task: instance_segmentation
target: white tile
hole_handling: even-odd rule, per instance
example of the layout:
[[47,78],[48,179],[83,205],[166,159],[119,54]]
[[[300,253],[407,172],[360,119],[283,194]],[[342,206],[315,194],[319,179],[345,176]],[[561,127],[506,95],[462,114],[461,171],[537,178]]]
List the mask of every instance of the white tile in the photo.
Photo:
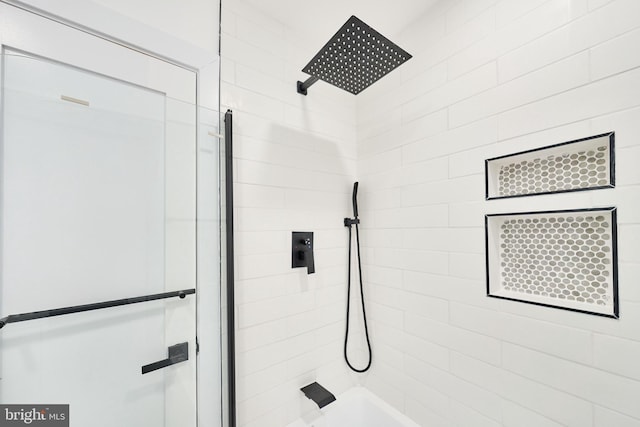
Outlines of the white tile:
[[278,275],[267,277],[263,277],[252,279],[239,280],[236,284],[236,290],[238,301],[245,303],[255,302],[276,297],[280,297],[289,294],[292,287],[292,283],[297,279],[296,275],[289,274],[288,276]]
[[582,363],[589,364],[593,360],[592,349],[593,345],[590,332],[558,325],[548,322],[537,321],[527,318],[466,305],[454,303],[451,306],[451,324],[480,333],[499,338],[505,341],[521,345]]
[[399,183],[401,186],[421,183],[434,181],[438,181],[444,179],[448,176],[448,164],[447,159],[441,158],[404,166],[396,172],[400,176]]
[[451,424],[447,419],[434,413],[422,404],[418,402],[412,397],[407,399],[406,408],[406,414],[412,419],[420,424],[418,425],[438,427],[449,427]]
[[454,203],[449,205],[449,226],[454,227],[484,227],[485,202],[466,202],[464,203]]
[[420,251],[400,249],[375,248],[374,253],[374,263],[381,266],[395,268],[439,274],[446,274],[448,270],[447,254],[442,252],[424,251]]
[[[407,397],[415,400],[426,408],[432,413],[440,417],[446,418],[448,415],[449,397],[438,390],[436,385],[429,384],[423,381],[418,380],[414,372],[407,372],[405,369],[405,375],[402,377],[404,390]],[[411,366],[407,369],[412,369],[415,367]]]
[[465,151],[469,149],[492,143],[497,141],[498,129],[498,122],[497,118],[493,117],[488,119],[450,130],[448,132],[407,145],[403,149],[403,161],[405,164],[437,158],[441,156]]
[[473,95],[479,93],[496,86],[497,82],[496,62],[491,62],[476,69],[464,75],[458,77],[443,86],[437,88],[413,100],[408,102],[402,106],[402,115],[403,123],[410,123],[412,120],[445,108]]
[[620,261],[624,261],[633,262],[637,261],[637,255],[640,248],[640,225],[623,225],[618,225],[618,256]]
[[285,62],[282,58],[276,57],[261,49],[237,38],[227,34],[222,37],[222,44],[221,51],[223,64],[227,58],[232,60],[237,64],[244,64],[248,66],[253,66],[258,65],[265,73],[275,77],[280,77],[284,74]]
[[593,10],[603,6],[612,1],[614,0],[588,0],[588,5],[590,10]]
[[636,140],[636,136],[640,131],[640,108],[634,108],[607,115],[597,117],[591,120],[591,133],[595,135],[615,131],[615,144],[618,149],[623,148],[631,147],[637,144]]
[[589,11],[589,0],[569,0],[569,19],[572,20],[576,19],[588,13]]
[[443,109],[439,111],[428,111],[421,115],[410,120],[403,120],[404,124],[400,129],[400,136],[396,142],[393,138],[387,142],[392,147],[396,147],[399,143],[404,144],[429,137],[444,132],[447,128],[447,111]]
[[[357,117],[358,141],[360,142],[392,130],[401,124],[401,112],[399,108],[391,108],[388,104],[376,102],[375,99],[367,104],[361,104],[358,98]],[[379,111],[372,112],[368,114],[363,111],[364,108],[369,106],[378,107]]]
[[280,341],[287,337],[286,324],[282,319],[277,321],[269,322],[256,325],[250,327],[237,329],[236,334],[237,351],[242,352],[260,347],[276,341]]
[[549,0],[502,0],[496,4],[496,23],[498,28],[500,28],[511,23],[531,11],[543,4],[549,2]]
[[[537,382],[529,380],[500,368],[454,352],[452,360],[452,372],[462,378],[498,394],[507,400],[518,404],[522,407],[542,415],[564,426],[575,427],[591,426],[593,421],[592,407],[591,403]],[[509,418],[509,408],[503,408],[506,422]]]
[[385,170],[400,167],[402,162],[401,149],[397,148],[392,150],[387,151],[370,156],[366,158],[359,159],[358,166],[358,173],[364,176],[377,173]]
[[562,427],[562,424],[553,421],[537,413],[507,400],[503,400],[503,404],[502,408],[503,412],[503,427]]
[[[453,252],[463,253],[484,254],[485,247],[484,244],[484,231],[480,228],[451,228],[447,230],[447,236],[444,240],[448,251]],[[437,244],[442,244],[442,241],[438,241]],[[477,275],[474,279],[478,279]]]
[[596,405],[594,412],[594,427],[607,427],[611,426],[622,427],[640,427],[640,419],[636,418],[632,418],[611,410]]
[[451,406],[451,412],[454,424],[453,425],[460,427],[468,426],[481,427],[501,427],[504,425],[498,421],[493,420],[470,408],[452,399]]
[[404,407],[404,392],[399,388],[395,387],[381,378],[384,376],[386,380],[387,375],[382,374],[377,376],[376,372],[372,372],[364,379],[363,384],[367,389],[393,406],[402,411]]
[[[640,70],[634,70],[612,77],[521,107],[502,113],[499,117],[499,138],[504,139],[578,121],[637,106],[640,93],[640,86],[635,84],[640,75]],[[584,102],[595,98],[599,102]]]
[[444,204],[436,205],[404,208],[400,209],[385,209],[374,212],[374,223],[376,227],[383,228],[412,228],[441,227],[447,225],[448,217],[448,207]]
[[634,166],[634,160],[639,158],[640,154],[640,146],[635,146],[635,147],[616,149],[616,184],[620,186],[625,186],[637,184],[640,184],[640,172],[636,166]]
[[250,21],[245,14],[236,14],[236,33],[237,37],[250,44],[257,47],[262,50],[276,56],[283,57],[283,51],[281,41],[283,37],[283,25],[279,24],[265,25],[265,23],[271,24],[264,15],[259,16],[255,16]]
[[392,229],[371,229],[371,230],[362,231],[360,239],[362,246],[367,247],[373,247],[402,248],[402,232]]
[[376,322],[380,322],[386,325],[397,328],[402,328],[403,324],[403,313],[400,309],[386,305],[378,303],[371,303],[367,309],[367,314],[371,316],[371,319],[375,319]]
[[628,377],[640,381],[640,367],[637,363],[640,358],[640,342],[622,339],[599,334],[594,334],[594,366],[604,370]]
[[486,285],[483,278],[472,280],[453,277],[418,272],[404,271],[403,287],[409,291],[432,296],[438,298],[443,298],[450,301],[460,301],[470,303],[478,303],[478,301],[487,301],[486,296]]
[[[288,209],[298,209],[334,212],[342,212],[349,213],[351,205],[351,198],[348,193],[332,191],[317,191],[306,189],[285,189],[285,207]],[[332,190],[341,190],[347,188],[351,183],[349,179],[345,177],[344,184],[339,187]],[[339,217],[336,220],[336,226],[341,225]]]
[[291,295],[279,297],[252,303],[241,304],[238,308],[238,317],[239,327],[241,328],[283,318],[311,310],[315,306],[314,294],[308,292],[300,295]]
[[450,351],[444,347],[412,335],[404,333],[403,336],[402,343],[399,348],[406,354],[443,370],[449,370]]
[[514,108],[585,84],[589,81],[589,56],[587,52],[582,52],[537,71],[507,82],[487,91],[451,106],[450,114],[451,126],[458,126]]
[[[547,65],[622,34],[639,26],[636,17],[640,12],[640,4],[632,0],[619,0],[610,3],[574,21],[570,25],[566,25],[528,44],[501,57],[499,61],[500,77],[501,82],[507,81]],[[616,25],[609,25],[610,22],[616,22]]]
[[[477,411],[485,416],[497,421],[501,421],[501,399],[495,394],[464,380],[448,372],[438,369],[411,357],[405,357],[405,372],[422,383],[431,385],[440,392],[450,397]],[[441,408],[442,411],[448,411],[450,408]]]
[[396,269],[380,267],[381,266],[373,265],[369,265],[363,266],[363,274],[366,282],[367,282],[390,287],[402,287],[402,271]]
[[428,228],[426,229],[414,229],[398,231],[394,229],[394,232],[401,235],[402,239],[402,243],[401,247],[408,249],[426,250],[437,251],[442,251],[446,250],[446,244],[449,233],[446,228]]
[[640,54],[635,48],[640,42],[640,30],[635,30],[592,48],[590,52],[591,74],[591,78],[595,80],[617,73],[631,69],[640,65]]
[[[568,12],[569,2],[547,1],[543,2],[537,1],[528,1],[525,6],[522,1],[501,1],[496,6],[496,18],[499,29],[494,33],[478,42],[447,60],[450,79],[481,65],[494,60],[498,57],[543,35],[548,32],[565,24],[568,20]],[[523,14],[505,23],[506,15],[512,16]]]
[[220,102],[233,110],[246,111],[271,120],[278,121],[282,121],[284,117],[284,106],[281,101],[260,94],[237,86],[231,85],[227,83],[223,83],[220,88],[221,92]]
[[506,369],[583,398],[595,402],[633,417],[640,417],[640,407],[638,407],[636,398],[640,393],[640,382],[607,373],[601,370],[574,363],[506,343],[503,347],[503,362]]
[[[401,206],[401,195],[396,188],[379,188],[374,192],[370,192],[363,188],[362,191],[362,199],[361,206],[363,206],[363,212],[375,210],[379,210],[397,208]],[[370,180],[366,179],[361,183],[368,184]]]
[[[440,63],[455,53],[471,45],[491,33],[495,30],[495,14],[491,9],[476,17],[466,25],[458,30],[449,34],[443,38],[437,38],[429,43],[422,43],[418,40],[418,48],[414,51],[412,60],[407,62],[405,67],[401,68],[403,81],[411,79],[425,70],[435,65]],[[435,26],[442,25],[440,22],[436,21]]]
[[452,32],[468,23],[469,21],[495,4],[498,0],[479,0],[472,2],[461,2],[449,9],[445,15],[447,32]]
[[451,181],[446,181],[432,182],[404,187],[400,190],[402,194],[402,202],[403,206],[423,206],[443,204],[450,201],[450,193]]
[[[251,64],[252,66],[241,64],[234,64],[230,61],[233,66],[232,70],[233,74],[233,79],[226,78],[225,80],[243,88],[259,94],[285,102],[291,98],[287,95],[290,91],[290,85],[286,85],[281,78],[264,73],[259,67],[259,64]],[[224,75],[231,75],[231,70],[222,73]],[[257,66],[258,68],[252,68]]]
[[443,323],[430,320],[420,315],[409,313],[405,314],[405,330],[409,333],[423,339],[490,363],[498,365],[501,359],[500,350],[500,342],[496,339],[475,333]]
[[449,254],[449,271],[451,276],[471,279],[475,279],[483,276],[485,271],[485,258],[483,254],[457,253]]
[[635,282],[638,276],[640,278],[640,263],[619,263],[619,287],[620,297],[622,301],[627,301],[640,302],[640,290],[638,286],[627,285]]
[[240,207],[278,208],[284,207],[284,190],[280,188],[255,185],[239,184],[234,184],[234,205]]

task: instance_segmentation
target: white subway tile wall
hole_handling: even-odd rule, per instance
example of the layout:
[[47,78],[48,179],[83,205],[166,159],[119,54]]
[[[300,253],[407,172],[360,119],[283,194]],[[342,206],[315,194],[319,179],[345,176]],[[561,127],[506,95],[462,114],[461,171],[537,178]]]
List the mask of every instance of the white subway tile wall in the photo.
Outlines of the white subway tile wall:
[[[310,88],[307,98],[295,93],[295,81],[305,78],[300,70],[316,52],[284,24],[236,0],[222,3],[222,105],[234,110],[236,173],[238,412],[240,427],[281,427],[315,409],[298,388],[316,380],[337,394],[359,382],[423,426],[492,427],[640,427],[640,369],[640,174],[640,54],[640,3],[636,0],[445,0],[392,39],[415,57],[356,97],[321,82]],[[484,254],[484,214],[494,213],[600,207],[618,207],[620,320],[486,298]],[[490,201],[484,201],[484,159],[599,134],[616,131],[616,189]],[[363,271],[374,358],[372,370],[362,376],[350,373],[342,360],[346,282],[347,235],[341,219],[350,215],[350,190],[354,180],[359,180]],[[316,275],[290,268],[290,232],[315,231]],[[366,363],[362,339],[354,338],[355,365]]]
[[[494,1],[460,0],[444,3],[414,23],[395,40],[415,55],[393,79],[362,92],[357,99],[358,171],[362,203],[359,210],[374,220],[362,224],[363,243],[374,257],[365,261],[364,275],[375,347],[391,346],[394,351],[379,349],[371,372],[363,379],[366,386],[423,426],[564,426],[581,427],[640,426],[640,412],[637,404],[640,393],[640,312],[640,174],[640,57],[635,47],[640,39],[640,2],[629,0],[506,0]],[[490,213],[598,207],[617,206],[619,213],[620,320],[609,319],[486,297],[484,254],[484,215]],[[550,195],[508,200],[484,201],[484,159],[603,133],[616,131],[616,188],[571,195]]]
[[[300,70],[315,53],[284,25],[238,1],[222,2],[222,111],[232,108],[234,115],[236,265],[237,403],[238,425],[244,427],[283,427],[316,407],[298,389],[316,380],[337,395],[357,383],[342,361],[342,348],[346,299],[347,232],[342,223],[344,217],[350,216],[350,191],[356,176],[356,101],[354,96],[323,83],[312,86],[307,97],[296,93],[296,81],[306,77]],[[291,231],[314,231],[316,273],[308,276],[305,268],[291,269]]]

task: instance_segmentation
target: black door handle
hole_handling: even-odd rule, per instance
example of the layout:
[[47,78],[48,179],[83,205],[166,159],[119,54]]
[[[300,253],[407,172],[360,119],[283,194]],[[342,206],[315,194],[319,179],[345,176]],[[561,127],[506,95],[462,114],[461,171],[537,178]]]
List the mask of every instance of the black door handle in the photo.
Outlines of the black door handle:
[[188,341],[183,343],[178,344],[168,347],[168,358],[163,360],[158,361],[147,365],[142,366],[142,374],[145,374],[175,364],[189,360],[188,353]]

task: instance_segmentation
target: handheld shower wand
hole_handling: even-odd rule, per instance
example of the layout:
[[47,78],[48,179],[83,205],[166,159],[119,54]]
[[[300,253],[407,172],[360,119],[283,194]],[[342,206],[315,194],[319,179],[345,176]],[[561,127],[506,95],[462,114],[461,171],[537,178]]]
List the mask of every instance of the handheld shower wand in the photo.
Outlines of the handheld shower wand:
[[[344,357],[349,368],[356,372],[361,373],[365,372],[371,367],[372,361],[372,350],[369,337],[363,289],[363,284],[361,262],[359,236],[359,230],[358,225],[360,221],[358,218],[357,193],[359,183],[355,182],[353,188],[352,199],[354,218],[344,218],[344,225],[349,229],[348,272],[348,284],[347,301],[346,324],[344,347]],[[368,350],[368,364],[362,369],[357,369],[350,363],[347,352],[347,347],[349,335],[350,320],[349,322],[350,306],[351,270],[351,265],[352,227],[354,224],[356,231],[356,242],[360,291],[363,318],[365,334]]]
[[355,219],[358,219],[357,194],[358,188],[359,183],[355,182],[353,187],[352,200],[353,210]]

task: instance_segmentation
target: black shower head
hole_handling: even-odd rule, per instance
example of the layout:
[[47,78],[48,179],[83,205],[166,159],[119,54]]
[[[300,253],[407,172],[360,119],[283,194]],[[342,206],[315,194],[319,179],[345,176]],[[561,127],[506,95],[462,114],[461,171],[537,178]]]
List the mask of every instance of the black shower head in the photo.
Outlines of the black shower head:
[[303,69],[302,71],[312,76],[304,82],[298,82],[298,92],[306,96],[308,87],[319,79],[334,85],[356,95],[406,61],[412,56],[355,16],[351,16],[347,21]]

